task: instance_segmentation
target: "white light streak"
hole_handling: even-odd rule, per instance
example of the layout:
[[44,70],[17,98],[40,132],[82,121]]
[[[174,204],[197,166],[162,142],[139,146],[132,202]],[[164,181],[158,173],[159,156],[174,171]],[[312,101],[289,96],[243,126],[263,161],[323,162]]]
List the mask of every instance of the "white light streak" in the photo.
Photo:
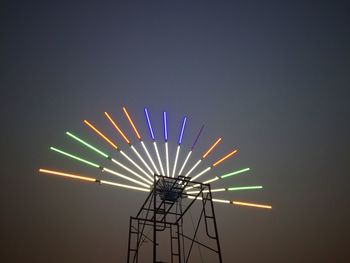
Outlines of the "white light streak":
[[191,168],[185,176],[186,177],[188,177],[193,170],[201,163],[202,159],[198,160],[196,164]]
[[170,177],[169,166],[169,159],[168,148],[168,144],[169,143],[165,142],[165,148],[166,158],[166,162],[167,176]]
[[156,142],[155,141],[153,142],[157,157],[159,164],[161,168],[162,175],[165,176],[164,170],[161,160],[158,149]]
[[131,145],[131,148],[142,162],[146,167],[152,176],[154,174],[154,170],[153,172],[152,170],[149,166],[141,156],[138,151],[137,151],[133,145]]
[[137,168],[145,175],[153,181],[154,180],[153,177],[152,177],[147,173],[137,164],[126,154],[122,151],[119,152],[126,158]]
[[146,147],[146,146],[142,140],[141,143],[141,144],[145,152],[148,157],[148,158],[150,161],[154,169],[158,175],[160,174],[159,171],[156,166],[147,148]]
[[103,180],[100,180],[99,183],[102,184],[110,185],[119,187],[131,189],[141,191],[148,192],[151,190],[149,189],[138,187],[122,184],[112,182]]
[[188,161],[190,156],[192,153],[192,151],[190,151],[187,156],[184,163],[183,164],[180,170],[179,175],[182,175],[182,172]]
[[139,178],[148,183],[148,184],[152,184],[152,182],[148,180],[139,174],[127,167],[113,158],[111,158],[111,161],[115,163],[119,166],[123,168]]
[[109,169],[105,168],[102,169],[103,172],[107,172],[114,175],[118,176],[126,180],[128,180],[132,182],[136,183],[145,187],[149,188],[149,185],[146,184],[134,179],[119,173]]
[[179,144],[177,148],[176,155],[174,165],[173,172],[172,173],[172,177],[175,177],[175,173],[178,159],[180,149],[180,145]]
[[205,169],[197,175],[190,179],[190,181],[192,181],[196,179],[202,175],[212,169],[210,168],[212,167],[208,167]]

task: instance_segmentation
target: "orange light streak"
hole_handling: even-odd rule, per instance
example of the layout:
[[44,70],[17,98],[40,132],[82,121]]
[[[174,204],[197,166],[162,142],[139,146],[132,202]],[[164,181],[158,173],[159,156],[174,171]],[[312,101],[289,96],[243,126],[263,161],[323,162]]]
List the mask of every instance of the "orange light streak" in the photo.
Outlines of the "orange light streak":
[[265,205],[250,203],[236,201],[232,201],[232,204],[246,206],[256,207],[259,208],[272,209],[272,206],[266,205]]
[[123,107],[123,110],[128,119],[128,120],[132,127],[138,139],[141,140],[141,137],[132,120],[125,107]]
[[233,151],[222,158],[216,162],[211,166],[215,167],[216,166],[228,158],[233,155],[238,151],[236,150]]
[[96,128],[90,123],[86,120],[84,120],[85,125],[86,124],[92,129],[105,140],[117,150],[119,150],[119,148],[109,139],[104,135]]
[[222,139],[223,138],[218,138],[218,139],[209,149],[202,157],[203,159],[207,157],[207,156],[216,146]]
[[89,177],[82,176],[71,174],[56,171],[44,169],[39,169],[39,172],[44,173],[56,175],[67,177],[75,179],[78,179],[92,182],[96,182],[96,179]]
[[128,144],[130,144],[130,142],[128,138],[126,136],[118,126],[113,120],[107,112],[104,112],[104,113],[109,120],[112,124],[117,130],[119,133],[127,143]]

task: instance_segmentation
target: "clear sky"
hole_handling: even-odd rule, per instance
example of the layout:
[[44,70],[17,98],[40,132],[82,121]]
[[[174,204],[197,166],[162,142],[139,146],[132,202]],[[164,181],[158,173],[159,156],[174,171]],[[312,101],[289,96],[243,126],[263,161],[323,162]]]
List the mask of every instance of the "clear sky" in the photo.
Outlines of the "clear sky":
[[[237,207],[215,204],[224,262],[350,262],[348,250],[350,229],[349,160],[350,7],[347,1],[52,1],[2,1],[0,5],[1,127],[2,164],[0,197],[1,209],[1,262],[123,262],[126,256],[129,216],[135,215],[146,194],[40,175],[37,168],[45,167],[100,176],[99,172],[49,152],[49,146],[58,146],[91,158],[96,157],[70,141],[64,133],[68,130],[78,133],[109,153],[113,151],[88,130],[81,121],[86,118],[107,128],[106,132],[125,148],[121,140],[106,123],[103,113],[106,109],[117,118],[131,139],[137,142],[122,114],[122,106],[127,107],[139,125],[146,142],[150,142],[143,115],[143,107],[148,105],[156,124],[155,132],[161,137],[161,112],[166,109],[169,114],[169,137],[177,137],[182,115],[188,116],[188,130],[184,137],[184,145],[190,145],[200,126],[206,124],[198,149],[198,155],[216,138],[222,135],[223,141],[214,158],[237,146],[239,155],[222,165],[217,173],[249,166],[253,171],[248,176],[227,180],[232,185],[263,184],[264,190],[242,193],[225,193],[219,197],[273,204],[273,211]],[[170,148],[174,156],[175,143]]]

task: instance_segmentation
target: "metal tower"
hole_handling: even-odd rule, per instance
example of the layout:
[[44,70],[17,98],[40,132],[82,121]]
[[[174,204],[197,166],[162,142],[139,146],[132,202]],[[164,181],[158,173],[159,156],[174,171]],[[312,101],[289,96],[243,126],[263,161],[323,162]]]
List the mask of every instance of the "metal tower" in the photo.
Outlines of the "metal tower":
[[[222,262],[222,259],[215,215],[210,185],[199,182],[191,181],[189,177],[179,176],[175,178],[155,175],[153,188],[135,217],[130,217],[128,252],[127,263],[145,262],[144,254],[141,250],[146,241],[152,244],[151,259],[152,257],[154,262],[189,262],[193,249],[193,245],[196,244],[214,254],[217,262]],[[195,201],[200,200],[200,214],[195,227],[194,233],[190,236],[184,232],[184,216],[188,213]],[[166,254],[167,261],[160,261],[160,250],[165,251],[160,247],[167,245],[160,243],[158,236],[167,232],[167,234],[170,247]],[[198,235],[201,230],[207,238],[205,242],[198,239]],[[196,193],[192,194],[184,191],[189,188],[194,189]]]

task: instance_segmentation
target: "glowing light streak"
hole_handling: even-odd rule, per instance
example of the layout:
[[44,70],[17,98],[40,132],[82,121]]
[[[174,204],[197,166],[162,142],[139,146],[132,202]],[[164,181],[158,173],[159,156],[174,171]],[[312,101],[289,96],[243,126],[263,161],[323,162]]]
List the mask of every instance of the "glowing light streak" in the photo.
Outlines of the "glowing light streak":
[[71,133],[67,131],[66,134],[74,139],[79,142],[91,149],[103,156],[103,157],[108,158],[108,155],[104,153],[98,149],[81,139]]
[[196,164],[189,170],[185,176],[186,177],[188,177],[191,172],[201,163],[202,159],[198,160]]
[[232,201],[231,203],[235,205],[247,206],[260,208],[271,209],[272,209],[272,206],[268,205],[257,204],[253,203],[249,203],[237,201]]
[[58,149],[54,147],[50,147],[50,149],[57,152],[72,158],[79,161],[87,164],[97,168],[101,168],[100,167],[99,165],[92,162],[88,161],[84,159],[71,154]]
[[44,169],[39,169],[39,172],[48,174],[57,175],[74,179],[77,179],[92,182],[96,182],[96,179],[89,177],[82,176],[74,174],[67,173],[56,171]]
[[153,167],[157,174],[159,175],[159,172],[149,152],[147,148],[146,147],[146,146],[142,140],[141,143],[141,144],[145,152]]
[[101,180],[89,177],[73,174],[56,171],[44,169],[39,169],[39,172],[49,174],[61,176],[69,178],[81,180],[85,181],[92,182],[100,184],[104,184],[114,186],[131,189],[141,191],[148,192],[151,190],[149,189],[143,188],[117,183],[104,180]]
[[190,151],[187,156],[180,170],[179,175],[182,175],[182,173],[190,157],[197,142],[204,128],[204,125],[202,125],[198,134],[196,137],[196,138],[192,146]]
[[122,151],[119,152],[130,162],[145,175],[153,181],[154,179],[137,164],[125,153]]
[[238,151],[236,150],[235,150],[231,152],[225,156],[220,159],[211,166],[215,167],[216,166],[228,158],[233,155]]
[[154,174],[154,170],[153,172],[152,170],[142,157],[139,153],[132,144],[131,147],[131,148],[142,162],[146,167],[151,174],[153,175]]
[[178,144],[181,145],[183,137],[183,135],[187,119],[185,116],[183,119],[182,126],[180,132],[179,138],[178,140]]
[[135,134],[140,141],[141,139],[141,137],[136,127],[125,107],[123,107],[123,110],[127,118],[135,133]]
[[220,178],[224,178],[235,175],[245,172],[250,170],[250,168],[245,168],[243,169],[229,173],[225,174],[220,176]]
[[[218,189],[211,189],[211,192],[220,192],[228,190],[225,188],[220,188]],[[195,194],[200,192],[201,191],[189,191],[185,193],[189,194]],[[208,190],[204,190],[201,192],[205,193],[207,193],[210,191]]]
[[187,156],[179,172],[179,175],[182,175],[182,172],[188,161],[192,153],[192,151],[190,151]]
[[130,144],[130,141],[129,140],[123,132],[115,122],[110,116],[107,112],[104,112],[104,113],[111,123],[122,137],[126,142],[128,144]]
[[163,118],[164,134],[164,138],[166,142],[168,139],[168,129],[167,125],[168,127],[167,120],[167,112],[163,112]]
[[119,162],[113,158],[111,158],[112,163],[113,162],[124,169],[141,179],[149,184],[153,184],[153,182],[148,180],[142,176],[126,166]]
[[117,150],[119,150],[119,148],[109,139],[96,128],[89,122],[86,120],[84,120],[85,125],[86,124],[94,131],[106,141]]
[[264,187],[262,186],[247,186],[243,187],[232,187],[228,188],[229,191],[233,191],[244,190],[250,190],[261,189]]
[[223,138],[218,138],[216,142],[212,145],[202,157],[203,159],[207,157],[209,154],[217,145],[222,139]]
[[[228,200],[218,199],[214,199],[213,197],[212,201],[215,202],[230,204],[230,201]],[[189,199],[195,199],[195,197],[193,196],[188,196]],[[202,200],[203,198],[201,197],[197,197],[197,199]]]
[[151,138],[153,139],[151,140],[155,140],[155,138],[153,130],[150,119],[149,115],[148,110],[147,108],[144,108],[144,110],[148,126]]
[[166,140],[165,145],[166,160],[166,161],[167,176],[169,177],[170,176],[169,167],[169,157],[168,148],[168,144]]
[[160,158],[160,157],[157,145],[155,141],[153,143],[156,153],[159,164],[161,169],[162,175],[165,175],[164,170],[161,159]]
[[195,180],[199,177],[206,173],[207,172],[212,169],[212,167],[208,167],[201,172],[189,180],[191,181]]
[[105,184],[109,185],[114,186],[125,188],[141,191],[148,192],[150,192],[150,189],[146,189],[144,188],[138,187],[122,184],[112,182],[103,180],[100,180],[100,184]]
[[204,128],[204,126],[203,124],[193,144],[191,148],[191,150],[192,152],[194,148],[202,132]]
[[175,176],[175,172],[177,164],[179,153],[180,149],[180,145],[178,145],[176,153],[176,155],[173,169],[172,176],[173,178]]
[[139,181],[124,175],[114,171],[107,168],[103,168],[102,171],[105,172],[115,175],[124,179],[135,183],[143,186],[149,188],[149,185],[141,182]]

